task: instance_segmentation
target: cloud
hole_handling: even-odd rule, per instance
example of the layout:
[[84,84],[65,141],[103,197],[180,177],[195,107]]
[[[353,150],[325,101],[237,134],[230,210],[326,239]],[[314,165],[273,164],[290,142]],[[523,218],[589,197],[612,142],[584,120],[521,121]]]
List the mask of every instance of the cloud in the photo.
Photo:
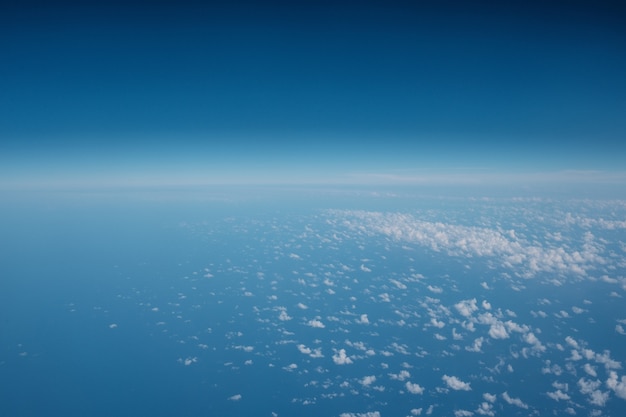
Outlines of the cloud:
[[622,399],[626,400],[626,376],[622,376],[619,380],[616,371],[610,371],[609,376],[606,382],[607,387],[613,390],[618,397]]
[[424,392],[424,388],[420,386],[420,385],[416,383],[412,383],[408,380],[405,385],[407,391],[413,394],[421,394]]
[[404,241],[427,247],[438,252],[442,251],[452,256],[469,257],[489,257],[499,259],[501,265],[509,269],[523,268],[523,275],[531,277],[540,272],[568,273],[585,276],[587,270],[607,262],[600,254],[604,249],[589,231],[585,234],[580,248],[574,249],[563,243],[551,241],[542,245],[537,242],[530,243],[517,236],[514,230],[505,231],[483,227],[469,226],[419,220],[409,214],[360,211],[344,211],[334,210],[328,212],[342,222],[341,224],[359,233],[370,234],[382,234],[398,241]]
[[581,393],[589,396],[589,402],[594,405],[600,406],[604,406],[608,400],[609,392],[603,392],[598,388],[601,386],[601,382],[598,380],[588,380],[584,378],[579,378],[578,383],[579,389]]
[[479,406],[476,412],[481,415],[491,416],[491,417],[495,416],[495,414],[493,410],[493,405],[487,402],[482,402]]
[[471,352],[475,352],[477,353],[482,351],[482,346],[484,339],[483,337],[480,337],[475,339],[473,344],[470,348],[470,346],[465,347],[466,350]]
[[389,377],[393,380],[405,381],[407,379],[411,376],[409,372],[405,370],[401,370],[399,374],[389,374]]
[[332,356],[332,358],[335,364],[340,365],[352,364],[353,362],[351,358],[346,355],[346,353],[345,349],[340,349],[337,353]]
[[557,401],[564,400],[569,400],[570,398],[570,396],[559,389],[560,390],[558,390],[554,392],[549,392],[547,393],[548,397],[549,397]]
[[454,390],[462,390],[467,391],[471,390],[470,383],[467,383],[463,382],[455,376],[451,376],[445,375],[442,378],[446,383],[448,387]]
[[524,341],[529,344],[533,345],[534,350],[542,352],[546,350],[546,349],[535,335],[531,331],[523,336]]
[[499,321],[497,321],[491,325],[488,333],[490,337],[491,337],[495,339],[505,339],[509,337],[509,335],[503,323]]
[[240,394],[236,394],[228,398],[228,400],[233,401],[240,401],[242,399],[242,395]]
[[281,309],[278,319],[282,321],[287,321],[293,319],[287,313],[285,309]]
[[523,402],[520,398],[514,398],[509,396],[508,392],[504,391],[506,392],[502,393],[502,397],[507,403],[524,409],[528,409],[528,405]]
[[379,411],[372,411],[374,412],[358,413],[351,413],[353,412],[347,413],[342,413],[341,412],[340,417],[381,417],[381,415]]
[[325,326],[320,320],[314,319],[313,320],[309,320],[307,323],[307,325],[315,328],[325,328]]
[[376,381],[376,376],[372,375],[370,376],[366,376],[359,381],[361,385],[365,386],[369,386],[370,385]]

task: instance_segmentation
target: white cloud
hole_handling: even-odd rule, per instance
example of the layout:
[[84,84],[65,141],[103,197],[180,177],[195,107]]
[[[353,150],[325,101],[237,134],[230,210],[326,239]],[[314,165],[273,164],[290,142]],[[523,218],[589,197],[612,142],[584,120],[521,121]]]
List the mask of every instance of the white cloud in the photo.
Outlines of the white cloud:
[[479,414],[488,416],[492,417],[496,415],[495,414],[493,410],[493,405],[487,402],[482,402],[476,411]]
[[358,413],[351,413],[353,412],[347,413],[342,413],[341,412],[340,417],[381,417],[381,415],[379,411],[372,411],[374,412]]
[[240,394],[236,394],[228,398],[228,400],[233,401],[240,401],[242,399],[242,395]]
[[292,317],[291,317],[287,314],[286,310],[282,309],[281,310],[278,319],[282,321],[287,321],[292,319]]
[[607,263],[600,255],[604,249],[590,232],[585,234],[582,246],[576,250],[558,242],[547,242],[544,247],[539,243],[530,244],[511,231],[503,231],[494,229],[424,221],[407,214],[397,213],[385,213],[361,211],[328,211],[333,215],[345,221],[344,225],[360,233],[374,234],[380,233],[399,241],[406,241],[430,248],[435,251],[445,251],[451,256],[474,257],[490,257],[499,259],[502,266],[512,269],[522,267],[524,276],[533,276],[540,272],[568,273],[582,275],[595,266]]
[[594,405],[600,406],[604,406],[608,398],[609,392],[602,392],[599,388],[602,383],[598,380],[587,380],[584,378],[580,378],[578,382],[579,389],[581,393],[589,396],[589,402]]
[[593,377],[597,377],[597,373],[595,368],[590,365],[589,363],[585,363],[584,367],[583,365],[583,370],[588,374]]
[[507,403],[524,409],[528,409],[528,405],[523,402],[520,398],[514,398],[509,396],[508,392],[504,392],[503,394],[502,392],[502,397]]
[[455,376],[451,376],[445,375],[442,378],[446,383],[448,387],[454,390],[462,390],[467,391],[471,390],[470,383],[467,383],[463,382]]
[[405,385],[407,391],[413,394],[421,394],[424,392],[424,388],[420,386],[420,385],[416,383],[412,383],[408,380]]
[[320,320],[314,319],[313,320],[309,320],[307,323],[307,325],[315,328],[325,328],[325,326]]
[[375,382],[376,380],[376,376],[372,375],[370,376],[366,376],[360,380],[360,384],[364,386],[368,386]]
[[491,325],[488,333],[490,337],[491,337],[495,339],[505,339],[509,337],[509,335],[503,323],[499,321],[497,321]]
[[470,346],[465,347],[466,350],[472,352],[481,352],[482,350],[482,346],[484,339],[483,337],[480,337],[475,339],[473,344],[470,348]]
[[541,351],[542,352],[546,350],[546,349],[535,335],[531,331],[523,336],[524,341],[529,344],[533,345],[533,349],[537,351]]
[[310,348],[306,347],[304,344],[300,344],[296,346],[301,353],[309,355],[312,352]]
[[366,325],[370,323],[367,314],[361,314],[360,318],[355,321],[360,324],[364,324]]
[[483,398],[487,401],[491,403],[493,403],[496,401],[497,397],[495,394],[485,393],[483,393]]
[[477,304],[477,300],[474,298],[475,299],[467,300],[463,300],[454,305],[456,306],[455,307],[459,313],[460,314],[465,317],[470,317],[473,313],[474,312],[478,310]]
[[341,349],[332,356],[332,358],[335,364],[340,365],[352,364],[353,362],[351,358],[346,355],[346,353],[345,349]]
[[560,390],[558,390],[554,392],[549,392],[547,393],[548,397],[549,397],[557,401],[564,400],[569,400],[570,398],[570,396],[559,389]]
[[609,376],[606,382],[607,387],[613,390],[618,397],[622,399],[626,400],[626,376],[622,376],[619,380],[616,371],[610,371]]
[[392,380],[396,380],[403,381],[411,377],[410,373],[406,370],[401,370],[399,374],[389,374],[389,376]]

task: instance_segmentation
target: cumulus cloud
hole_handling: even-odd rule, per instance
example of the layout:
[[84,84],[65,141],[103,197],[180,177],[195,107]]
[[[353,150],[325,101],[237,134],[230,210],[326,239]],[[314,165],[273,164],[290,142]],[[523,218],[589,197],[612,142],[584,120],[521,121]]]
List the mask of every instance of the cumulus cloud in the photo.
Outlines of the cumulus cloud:
[[522,267],[526,276],[533,276],[540,272],[570,273],[584,275],[590,268],[607,263],[601,255],[603,248],[589,231],[585,234],[582,246],[576,250],[556,241],[548,242],[544,245],[535,242],[531,244],[516,235],[513,230],[505,231],[483,227],[467,226],[419,220],[409,214],[360,211],[328,211],[331,215],[343,221],[343,225],[359,233],[375,234],[379,233],[400,241],[409,242],[430,248],[435,251],[442,251],[454,256],[472,257],[476,256],[498,258],[503,267],[512,268]]
[[240,401],[242,399],[242,395],[240,394],[236,394],[228,398],[228,400],[233,401]]
[[452,376],[444,375],[442,378],[446,383],[448,387],[454,390],[462,390],[467,391],[471,390],[470,383],[467,383],[462,381],[458,378],[456,376]]
[[609,392],[603,392],[598,388],[601,386],[601,382],[598,380],[588,380],[584,378],[580,378],[577,383],[581,393],[587,395],[590,403],[601,407],[605,405],[607,401],[609,396]]
[[549,397],[557,401],[564,400],[569,400],[570,398],[570,396],[559,389],[559,390],[553,392],[549,392],[547,393],[548,397]]
[[341,412],[340,417],[381,417],[381,415],[379,411],[371,411],[373,412],[359,413],[355,413],[351,412],[347,413],[342,413]]
[[321,321],[317,319],[312,319],[314,320],[309,320],[307,323],[308,326],[316,328],[325,328],[325,325]]
[[420,386],[420,385],[416,383],[412,383],[408,380],[405,385],[407,391],[413,394],[421,394],[424,392],[424,388]]
[[503,394],[502,392],[502,397],[507,403],[524,409],[528,409],[528,405],[523,402],[520,398],[514,398],[509,395],[508,392],[504,392]]
[[495,414],[493,410],[493,405],[487,402],[482,402],[479,406],[475,413],[477,413],[481,415],[491,416],[491,417],[495,416]]
[[626,376],[622,376],[619,380],[616,371],[610,371],[609,376],[606,382],[607,387],[614,391],[617,396],[622,399],[626,400]]
[[505,339],[509,337],[509,335],[503,323],[499,321],[497,321],[491,325],[488,333],[490,337],[491,337],[495,339]]
[[401,370],[399,374],[389,374],[389,376],[392,380],[396,380],[403,381],[411,377],[410,373],[406,370]]
[[359,381],[361,385],[365,386],[369,386],[370,385],[376,381],[376,376],[372,375],[370,376],[366,376]]
[[353,362],[351,358],[346,355],[346,353],[345,349],[341,349],[333,355],[332,358],[335,364],[340,365],[352,364]]
[[470,317],[473,313],[474,312],[478,310],[477,304],[477,300],[474,298],[475,299],[467,300],[463,300],[455,304],[455,307],[459,313],[460,314],[465,317]]

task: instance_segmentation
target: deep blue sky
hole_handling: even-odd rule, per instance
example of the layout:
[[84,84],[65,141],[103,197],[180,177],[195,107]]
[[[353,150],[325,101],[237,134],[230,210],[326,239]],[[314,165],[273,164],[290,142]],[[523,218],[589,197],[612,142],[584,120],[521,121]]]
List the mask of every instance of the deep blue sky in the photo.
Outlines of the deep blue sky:
[[3,3],[0,13],[0,174],[12,181],[56,177],[175,178],[188,178],[191,182],[287,177],[336,178],[355,173],[409,173],[422,170],[556,171],[561,170],[626,170],[626,4],[618,2],[379,2],[314,2],[226,2],[229,6],[132,2],[33,4],[23,2]]

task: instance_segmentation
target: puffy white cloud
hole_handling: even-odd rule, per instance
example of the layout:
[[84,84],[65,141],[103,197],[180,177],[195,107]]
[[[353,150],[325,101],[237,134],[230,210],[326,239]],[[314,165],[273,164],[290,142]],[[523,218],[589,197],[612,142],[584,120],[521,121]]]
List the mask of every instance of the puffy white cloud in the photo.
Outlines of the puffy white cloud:
[[381,417],[381,415],[379,411],[372,411],[374,412],[358,413],[351,413],[353,412],[347,413],[342,413],[341,412],[340,417]]
[[493,405],[487,402],[482,402],[479,406],[476,412],[481,415],[491,416],[491,417],[495,416],[495,414],[493,410]]
[[375,234],[379,233],[400,241],[406,241],[430,248],[435,251],[444,251],[453,256],[474,257],[474,256],[498,258],[503,266],[510,268],[523,267],[525,276],[533,276],[540,272],[570,273],[584,275],[588,269],[607,262],[600,254],[603,248],[589,231],[584,236],[584,241],[578,250],[573,249],[561,242],[556,241],[546,242],[543,246],[539,243],[530,244],[512,231],[504,231],[482,227],[475,227],[418,220],[411,215],[399,213],[384,213],[361,211],[328,211],[332,216],[339,220],[344,220],[343,225],[359,233]]
[[420,385],[416,383],[412,383],[408,380],[405,385],[407,391],[413,394],[421,394],[424,392],[424,388],[420,386]]
[[316,328],[325,328],[325,326],[321,321],[317,319],[312,319],[314,320],[309,320],[307,323],[308,326]]
[[282,309],[281,310],[279,314],[279,320],[283,321],[287,321],[292,319],[292,317],[291,317],[287,314],[286,310]]
[[411,377],[410,373],[406,370],[401,370],[399,374],[389,374],[389,377],[394,380],[404,381],[405,380]]
[[366,325],[370,323],[367,314],[361,314],[360,318],[355,321],[360,324],[364,324]]
[[345,349],[341,349],[333,355],[332,358],[335,364],[340,365],[352,364],[353,362],[351,358],[346,355],[346,353]]
[[548,397],[549,397],[557,401],[564,400],[569,400],[570,398],[570,396],[559,389],[559,390],[553,392],[549,392],[547,393]]
[[228,398],[228,400],[233,401],[240,401],[242,399],[242,395],[240,394],[236,394]]
[[491,337],[495,339],[505,339],[509,337],[509,335],[503,323],[499,321],[497,321],[491,325],[488,333],[490,337]]
[[491,403],[493,403],[496,401],[497,397],[495,394],[485,393],[483,393],[483,398],[487,401]]
[[568,344],[575,349],[579,349],[579,345],[577,341],[570,336],[568,336],[564,339],[567,343]]
[[520,398],[514,398],[509,395],[508,392],[504,392],[503,394],[502,392],[502,397],[507,403],[524,409],[528,409],[528,405],[523,402]]
[[361,385],[365,386],[369,386],[370,385],[376,381],[376,376],[374,375],[370,375],[372,376],[366,376],[359,381]]
[[626,376],[622,376],[619,380],[616,371],[610,371],[609,376],[606,382],[607,387],[613,390],[618,397],[626,400]]
[[467,383],[462,381],[458,378],[456,376],[452,376],[444,375],[442,378],[446,383],[448,387],[454,390],[462,390],[467,391],[471,390],[470,383]]
[[585,363],[584,367],[583,365],[583,370],[588,374],[593,377],[597,377],[597,373],[595,368],[590,365],[589,363]]
[[604,406],[608,398],[609,392],[602,392],[599,388],[602,383],[598,380],[588,380],[584,378],[579,378],[578,383],[579,389],[581,393],[589,396],[589,402],[594,405],[600,406]]
[[470,300],[463,300],[455,304],[455,307],[460,314],[465,317],[470,317],[474,312],[478,310],[476,297]]
[[475,339],[473,344],[470,346],[465,347],[466,350],[472,352],[481,352],[482,350],[482,346],[484,339],[483,337],[480,337]]
[[470,411],[464,410],[455,410],[454,412],[454,416],[457,417],[471,417],[474,413]]
[[546,349],[535,335],[531,332],[524,334],[523,338],[525,342],[531,345],[533,345],[533,349],[537,351],[541,351],[542,352],[546,350]]
[[308,355],[312,353],[311,349],[307,347],[303,344],[298,344],[300,345],[297,345],[298,350],[302,353]]

